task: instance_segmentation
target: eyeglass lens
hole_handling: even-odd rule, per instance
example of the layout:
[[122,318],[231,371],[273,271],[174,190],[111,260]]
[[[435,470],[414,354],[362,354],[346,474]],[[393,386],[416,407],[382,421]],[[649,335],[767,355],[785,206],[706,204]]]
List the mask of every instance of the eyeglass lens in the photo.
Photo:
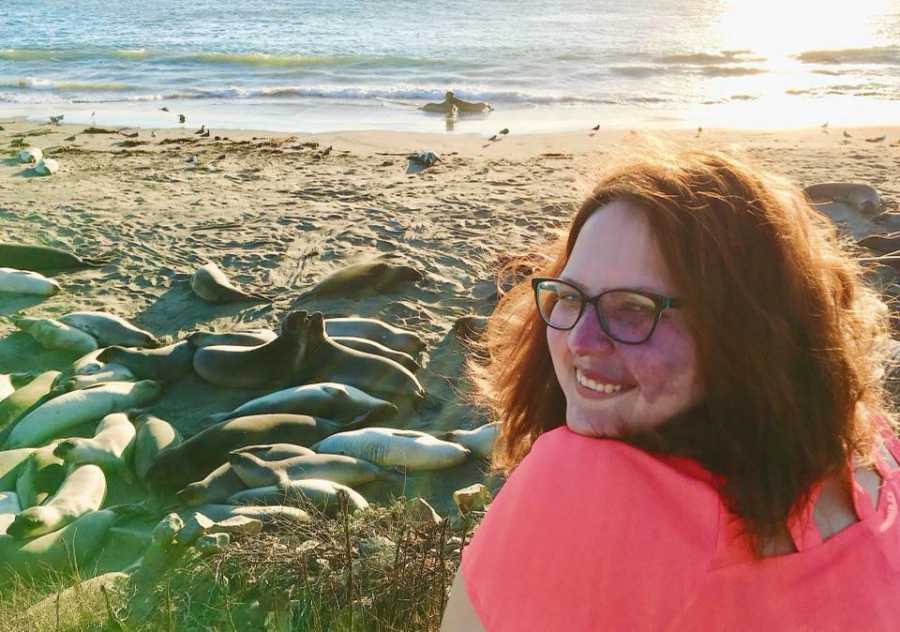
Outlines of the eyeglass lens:
[[[598,319],[608,334],[624,342],[640,342],[647,338],[654,327],[657,319],[658,310],[652,298],[628,291],[611,291],[603,294],[595,303]],[[565,330],[574,327],[584,310],[585,296],[577,287],[560,281],[543,281],[536,286],[537,300],[542,318],[552,327]]]

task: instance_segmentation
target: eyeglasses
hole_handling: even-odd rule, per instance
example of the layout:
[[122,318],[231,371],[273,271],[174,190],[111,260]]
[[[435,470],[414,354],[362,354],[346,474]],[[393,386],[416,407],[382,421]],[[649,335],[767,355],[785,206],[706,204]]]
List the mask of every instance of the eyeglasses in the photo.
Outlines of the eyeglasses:
[[568,282],[552,278],[532,278],[532,285],[539,314],[548,327],[559,330],[572,330],[582,316],[586,304],[593,303],[600,328],[612,339],[623,344],[640,344],[646,342],[652,335],[664,310],[681,306],[681,300],[661,295],[630,289],[609,289],[590,299],[576,286]]

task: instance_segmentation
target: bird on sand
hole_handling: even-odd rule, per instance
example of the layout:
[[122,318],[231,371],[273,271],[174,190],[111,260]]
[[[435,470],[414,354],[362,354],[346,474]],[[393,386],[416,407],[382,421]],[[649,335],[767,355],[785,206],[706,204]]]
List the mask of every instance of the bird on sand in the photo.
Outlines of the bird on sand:
[[886,139],[886,135],[881,135],[883,136],[867,138],[866,137],[865,141],[871,143],[875,143],[882,142]]
[[600,128],[600,124],[598,124],[590,129],[592,129],[592,131],[598,131]]
[[509,129],[507,128],[503,128],[505,129],[500,130],[499,134],[502,135],[506,135],[509,133]]
[[201,134],[199,135],[202,137],[209,137],[210,135],[210,131],[208,128]]
[[197,135],[201,135],[206,131],[205,124],[203,124],[199,130],[194,133]]
[[169,108],[164,106],[159,109],[164,112],[169,112]]
[[828,132],[829,121],[828,123],[827,121],[820,126],[822,133],[823,133],[827,134]]
[[845,130],[844,129],[843,134],[844,138],[850,138],[852,137],[850,133],[849,133]]
[[61,115],[51,116],[49,118],[49,122],[54,125],[60,125],[61,123],[64,118],[64,114],[59,114]]
[[179,114],[179,123],[184,124],[186,121],[186,116],[183,114]]
[[490,141],[494,141],[498,140],[498,136],[499,135],[495,134],[488,139]]

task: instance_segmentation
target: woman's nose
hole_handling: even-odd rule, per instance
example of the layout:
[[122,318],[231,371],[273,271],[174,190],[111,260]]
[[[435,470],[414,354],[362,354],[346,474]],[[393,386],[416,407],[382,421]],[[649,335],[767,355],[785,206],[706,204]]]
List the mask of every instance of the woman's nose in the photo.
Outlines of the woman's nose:
[[614,343],[603,330],[600,324],[595,309],[588,304],[576,325],[568,333],[568,344],[572,352],[577,355],[587,355],[601,353],[607,353],[614,348]]

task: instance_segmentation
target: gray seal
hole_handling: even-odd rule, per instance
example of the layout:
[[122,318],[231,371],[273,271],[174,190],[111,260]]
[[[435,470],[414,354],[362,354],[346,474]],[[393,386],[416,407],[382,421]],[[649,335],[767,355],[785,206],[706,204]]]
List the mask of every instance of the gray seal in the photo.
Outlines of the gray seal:
[[180,444],[160,453],[146,474],[146,483],[155,490],[176,492],[193,482],[200,481],[215,469],[226,462],[229,452],[248,446],[275,443],[289,443],[302,446],[309,446],[332,434],[347,429],[356,429],[370,424],[365,415],[348,424],[340,424],[332,420],[305,415],[273,414],[237,418],[205,429]]
[[393,264],[385,261],[374,261],[350,265],[329,275],[308,290],[302,293],[299,298],[306,298],[328,296],[353,297],[366,296],[391,292],[407,284],[414,283],[422,280],[424,276],[421,272],[409,266]]
[[374,341],[365,338],[349,337],[332,337],[333,341],[341,345],[355,350],[388,358],[402,365],[413,373],[422,368],[419,364],[413,357],[406,353],[392,349]]
[[410,399],[424,399],[425,395],[424,389],[413,374],[407,369],[393,360],[347,348],[334,342],[325,332],[323,315],[317,312],[309,316],[307,326],[306,361],[302,363],[302,370],[296,377],[300,382],[331,381],[347,384],[379,397],[393,402]]
[[265,344],[277,338],[277,334],[271,330],[265,329],[227,332],[197,331],[189,335],[187,339],[196,349],[204,347],[225,345],[232,346],[242,346],[253,347]]
[[369,339],[388,347],[414,356],[425,349],[425,342],[413,332],[393,326],[376,319],[353,317],[345,317],[343,318],[328,318],[325,322],[326,331],[329,336],[342,337],[356,337]]
[[253,293],[245,292],[232,284],[222,270],[214,263],[208,263],[195,271],[191,279],[191,288],[199,297],[211,303],[217,304],[249,301],[262,302],[271,302],[271,298]]
[[179,379],[191,371],[194,352],[193,347],[188,341],[184,340],[174,344],[156,349],[149,349],[129,348],[118,346],[112,346],[105,349],[96,357],[98,361],[118,364],[126,367],[137,377],[141,379],[150,379],[163,382],[171,382]]
[[219,386],[239,388],[251,388],[274,384],[287,384],[292,376],[298,373],[304,360],[307,340],[306,324],[307,320],[306,312],[290,312],[283,322],[280,335],[275,339],[257,347],[248,347],[229,345],[204,347],[197,350],[193,357],[193,367],[196,373],[209,383]]
[[139,329],[123,318],[103,312],[81,311],[79,312],[71,312],[59,318],[59,321],[88,333],[96,339],[99,345],[103,347],[117,345],[128,347],[159,347],[160,343],[155,336],[146,331]]

